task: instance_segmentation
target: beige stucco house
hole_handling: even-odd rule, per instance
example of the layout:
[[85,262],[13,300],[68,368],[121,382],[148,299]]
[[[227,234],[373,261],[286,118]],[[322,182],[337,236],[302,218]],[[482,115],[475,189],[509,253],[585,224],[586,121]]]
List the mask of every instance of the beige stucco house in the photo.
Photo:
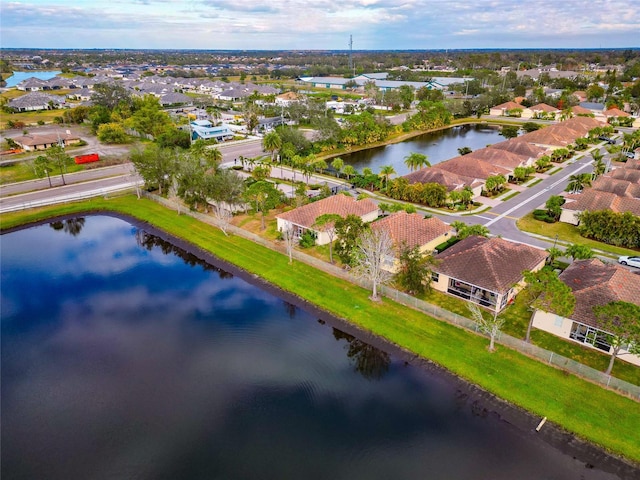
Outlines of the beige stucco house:
[[372,230],[386,230],[391,236],[396,254],[394,258],[388,259],[384,266],[388,271],[396,272],[398,268],[398,259],[404,248],[418,248],[421,253],[428,254],[436,249],[434,248],[449,239],[455,233],[455,229],[435,217],[428,218],[416,213],[409,214],[404,211],[400,211],[371,224]]
[[510,302],[524,285],[523,274],[525,270],[536,271],[544,266],[548,254],[543,250],[498,238],[488,238],[477,236],[469,236],[434,257],[439,263],[433,268],[432,285],[435,289],[473,302],[494,311],[500,311]]
[[[605,264],[598,259],[576,260],[558,277],[571,288],[576,300],[576,305],[573,313],[569,318],[538,310],[534,314],[533,326],[562,338],[569,339],[610,354],[612,349],[608,339],[608,333],[601,329],[598,321],[593,311],[593,307],[616,301],[623,301],[640,305],[640,276],[635,274],[621,266],[614,264]],[[631,354],[626,350],[621,350],[619,358],[635,365],[640,365],[640,356]]]
[[314,225],[319,217],[325,214],[336,214],[344,218],[349,215],[355,215],[361,218],[363,222],[368,223],[373,221],[378,218],[379,211],[378,207],[372,200],[368,199],[357,200],[349,195],[337,194],[303,206],[281,214],[276,215],[278,231],[282,231],[290,226],[294,229],[296,237],[300,238],[305,231],[310,230],[317,234],[316,245],[324,245],[330,243],[330,235],[325,231],[323,231]]

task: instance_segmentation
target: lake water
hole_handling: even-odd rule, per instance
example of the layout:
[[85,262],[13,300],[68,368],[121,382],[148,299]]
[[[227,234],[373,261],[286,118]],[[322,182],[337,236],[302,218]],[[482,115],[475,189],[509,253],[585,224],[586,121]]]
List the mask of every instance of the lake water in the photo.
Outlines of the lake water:
[[13,87],[15,86],[24,80],[33,77],[43,80],[47,80],[52,78],[61,73],[61,71],[43,71],[39,70],[35,71],[14,72],[12,76],[6,79],[6,87]]
[[2,479],[349,479],[509,479],[617,479],[603,454],[580,459],[580,454],[552,446],[565,442],[546,427],[539,435],[533,431],[537,421],[503,406],[484,393],[427,364],[419,366],[386,347],[377,349],[370,340],[329,318],[289,302],[244,279],[212,265],[118,218],[93,216],[30,228],[1,236]]
[[379,173],[381,167],[388,165],[393,166],[398,176],[404,175],[410,172],[409,168],[404,164],[405,157],[415,152],[425,154],[432,165],[459,155],[458,148],[468,147],[474,150],[486,147],[488,145],[506,140],[499,132],[498,128],[480,124],[463,125],[424,134],[399,143],[364,150],[341,156],[345,163],[353,165],[357,171],[362,172],[362,168],[370,168],[375,173]]

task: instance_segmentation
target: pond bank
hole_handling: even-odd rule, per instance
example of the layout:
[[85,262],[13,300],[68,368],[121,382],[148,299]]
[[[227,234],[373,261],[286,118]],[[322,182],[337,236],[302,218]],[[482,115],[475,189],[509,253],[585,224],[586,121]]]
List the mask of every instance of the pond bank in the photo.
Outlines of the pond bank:
[[[558,371],[504,348],[491,355],[486,350],[486,339],[431,319],[387,300],[375,305],[368,300],[368,292],[299,262],[289,265],[286,256],[235,236],[226,237],[216,229],[184,215],[180,216],[148,201],[127,197],[108,200],[103,199],[51,208],[19,215],[22,220],[47,222],[50,215],[61,214],[76,215],[90,211],[110,211],[135,217],[167,233],[181,238],[187,245],[229,262],[253,275],[327,311],[332,315],[404,348],[424,358],[431,358],[454,373],[481,386],[508,400],[569,429],[588,439],[636,461],[640,461],[640,446],[633,440],[640,428],[640,420],[635,402]],[[574,435],[558,429],[557,434],[572,444],[579,441]],[[629,479],[638,467],[618,459],[621,465],[626,465]],[[530,414],[527,425],[536,425],[539,418]],[[620,465],[617,475],[623,475],[624,468]],[[611,424],[616,424],[616,431],[611,431]]]

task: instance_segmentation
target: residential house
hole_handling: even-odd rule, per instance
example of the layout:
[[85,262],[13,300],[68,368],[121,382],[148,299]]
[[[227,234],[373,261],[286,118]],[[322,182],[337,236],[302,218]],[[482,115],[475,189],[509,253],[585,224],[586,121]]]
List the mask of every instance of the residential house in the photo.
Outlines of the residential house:
[[[510,101],[490,108],[489,114],[493,116],[519,116],[523,115],[523,113],[526,107],[514,102]],[[519,115],[516,115],[515,112],[519,112]],[[530,114],[529,117],[524,118],[530,118]]]
[[579,214],[584,211],[591,211],[609,210],[618,213],[629,212],[640,217],[640,199],[619,196],[614,193],[596,190],[592,188],[587,188],[582,193],[565,195],[566,202],[562,207],[562,211],[559,221],[575,225],[579,225]]
[[294,92],[286,92],[275,97],[275,103],[277,106],[288,107],[294,103],[299,103],[303,97],[299,95]]
[[315,226],[316,219],[325,214],[336,214],[344,218],[349,215],[355,215],[361,218],[363,222],[367,223],[377,219],[379,211],[378,206],[370,199],[366,199],[357,200],[350,196],[339,194],[328,197],[281,214],[276,215],[278,231],[282,231],[290,226],[294,228],[296,236],[299,239],[305,231],[310,230],[317,234],[316,245],[323,245],[330,242],[329,235]]
[[190,123],[191,135],[192,140],[204,139],[205,140],[214,139],[217,141],[223,141],[233,139],[234,134],[228,125],[222,124],[218,126],[214,126],[209,120],[203,119],[205,120],[195,120]]
[[59,145],[64,147],[76,144],[81,141],[80,137],[68,131],[64,133],[32,134],[14,137],[13,139],[23,150],[28,151],[44,150],[55,145]]
[[598,178],[590,188],[586,188],[580,193],[565,195],[566,202],[563,206],[559,221],[579,225],[579,214],[584,211],[610,210],[617,213],[629,212],[640,217],[640,162],[633,160],[629,160],[624,167],[617,168]]
[[[533,326],[562,338],[570,339],[593,348],[606,352],[611,353],[610,337],[607,331],[602,329],[601,325],[593,311],[593,307],[607,304],[611,302],[622,301],[640,305],[640,277],[623,267],[615,264],[606,264],[598,259],[587,259],[574,262],[558,277],[572,289],[576,302],[574,311],[569,318],[540,310],[536,311],[534,315]],[[623,349],[620,358],[640,367],[640,356],[630,354]]]
[[545,148],[563,148],[575,142],[576,139],[586,137],[589,131],[594,128],[602,126],[602,122],[590,117],[574,117],[567,120],[523,135],[518,138],[521,140]]
[[404,248],[408,248],[412,249],[417,247],[421,253],[426,254],[434,251],[436,247],[450,238],[456,230],[436,217],[426,218],[422,215],[415,213],[409,214],[403,211],[401,211],[371,223],[372,230],[384,230],[388,231],[392,239],[396,253],[395,258],[390,260],[385,266],[388,270],[395,272],[397,269],[398,259]]
[[545,148],[534,145],[522,140],[521,137],[517,137],[490,145],[488,148],[503,150],[519,156],[524,159],[524,166],[526,166],[534,164],[536,160],[545,154],[548,150]]
[[442,169],[461,176],[471,177],[476,179],[485,180],[490,176],[501,175],[507,176],[511,173],[511,169],[492,164],[476,157],[472,157],[470,155],[459,156],[445,161],[438,164],[438,168]]
[[478,236],[469,236],[435,256],[439,263],[433,269],[432,286],[437,290],[468,300],[495,311],[500,311],[512,300],[523,285],[523,274],[525,270],[536,271],[544,266],[547,255],[545,251],[526,245],[508,241],[497,237],[489,238]]
[[35,91],[13,99],[8,102],[9,107],[19,112],[55,109],[65,105],[66,103],[64,98],[60,96],[47,94],[43,92]]
[[561,111],[557,108],[544,103],[541,103],[528,108],[531,113],[531,117],[524,117],[528,118],[541,119],[541,118],[548,119],[554,119],[557,114]]
[[193,98],[181,93],[176,92],[172,92],[162,95],[159,100],[160,105],[164,106],[169,105],[193,105]]
[[432,167],[425,167],[408,174],[403,177],[407,180],[409,184],[418,183],[437,183],[446,187],[449,192],[455,190],[460,190],[466,187],[470,187],[476,197],[480,195],[484,184],[483,179],[479,179],[472,177],[455,173],[439,168],[439,164]]

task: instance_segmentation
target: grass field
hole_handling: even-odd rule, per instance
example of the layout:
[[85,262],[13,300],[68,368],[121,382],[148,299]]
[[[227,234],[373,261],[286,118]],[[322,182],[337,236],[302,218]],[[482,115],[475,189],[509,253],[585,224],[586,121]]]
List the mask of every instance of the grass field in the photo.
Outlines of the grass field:
[[0,228],[4,229],[24,223],[47,219],[59,215],[97,211],[117,212],[129,215],[154,225],[171,234],[189,241],[195,245],[321,307],[330,313],[383,337],[393,343],[444,366],[454,373],[509,401],[553,422],[582,437],[636,462],[640,462],[640,443],[637,439],[640,431],[640,409],[637,402],[560,371],[503,347],[492,354],[487,351],[487,339],[434,319],[384,298],[380,303],[368,299],[370,292],[298,262],[290,265],[286,256],[236,236],[227,237],[217,229],[185,215],[178,215],[148,200],[137,200],[132,195],[108,199],[101,198],[84,202],[3,215]]
[[552,241],[557,234],[560,241],[575,244],[583,244],[595,249],[608,253],[615,257],[623,255],[636,255],[639,251],[626,248],[618,247],[582,237],[579,233],[577,227],[564,222],[548,223],[536,220],[531,212],[517,221],[518,228],[523,231],[547,237]]

